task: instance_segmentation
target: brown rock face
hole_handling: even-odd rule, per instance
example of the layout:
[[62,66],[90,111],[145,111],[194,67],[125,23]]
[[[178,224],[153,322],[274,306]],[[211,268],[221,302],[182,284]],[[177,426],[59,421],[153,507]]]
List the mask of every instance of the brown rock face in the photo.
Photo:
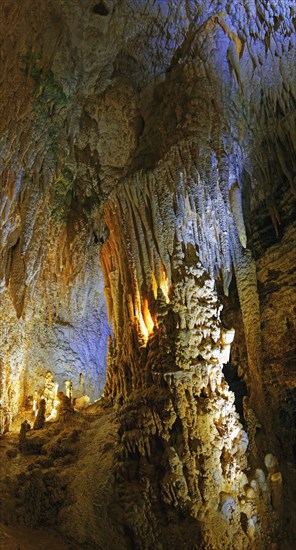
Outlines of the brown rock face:
[[[296,412],[295,284],[296,78],[295,6],[293,0],[232,2],[100,0],[37,0],[33,2],[6,0],[0,4],[0,330],[0,423],[3,436],[3,477],[0,487],[3,522],[37,528],[45,525],[58,528],[75,548],[117,548],[293,549],[295,516]],[[26,430],[43,398],[45,402],[35,430]],[[22,425],[19,447],[13,430]]]

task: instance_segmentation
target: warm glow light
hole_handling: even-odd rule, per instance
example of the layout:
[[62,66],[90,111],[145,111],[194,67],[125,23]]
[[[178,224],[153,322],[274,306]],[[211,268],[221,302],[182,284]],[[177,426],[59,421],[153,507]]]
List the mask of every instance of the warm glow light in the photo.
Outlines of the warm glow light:
[[140,312],[139,319],[139,320],[141,331],[147,341],[149,335],[148,330],[145,324],[143,317],[143,316]]
[[55,399],[53,405],[53,407],[50,414],[46,419],[46,421],[51,421],[56,419],[58,414],[58,412],[57,408],[59,404],[59,400],[57,399]]
[[149,335],[152,334],[155,324],[150,313],[148,306],[148,300],[145,298],[142,303],[142,311],[135,310],[135,315],[137,319],[138,319],[141,331],[145,339],[148,340]]
[[36,391],[34,392],[33,403],[33,411],[35,415],[35,417],[37,417],[38,411],[38,392]]
[[151,316],[148,306],[148,300],[144,298],[143,303],[142,309],[143,313],[143,317],[146,328],[147,329],[148,335],[152,334],[155,324]]
[[148,330],[145,324],[143,317],[142,312],[138,310],[137,305],[135,308],[135,318],[139,324],[141,333],[145,338],[147,341],[148,337]]
[[152,287],[155,300],[156,298],[157,300],[157,295],[158,287],[156,279],[154,273],[151,274],[152,282]]

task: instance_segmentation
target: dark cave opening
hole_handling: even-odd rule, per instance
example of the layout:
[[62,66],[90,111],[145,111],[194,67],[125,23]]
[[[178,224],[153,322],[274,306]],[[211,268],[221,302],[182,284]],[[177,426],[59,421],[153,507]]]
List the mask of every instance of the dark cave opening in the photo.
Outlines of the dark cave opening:
[[96,4],[93,8],[93,13],[94,13],[101,16],[108,16],[109,14],[109,10],[104,1],[102,0],[100,2]]
[[223,370],[224,377],[228,384],[230,390],[234,393],[235,397],[235,407],[240,417],[240,421],[244,424],[243,405],[243,397],[248,395],[248,391],[247,386],[243,379],[239,377],[237,369],[230,361],[224,365]]

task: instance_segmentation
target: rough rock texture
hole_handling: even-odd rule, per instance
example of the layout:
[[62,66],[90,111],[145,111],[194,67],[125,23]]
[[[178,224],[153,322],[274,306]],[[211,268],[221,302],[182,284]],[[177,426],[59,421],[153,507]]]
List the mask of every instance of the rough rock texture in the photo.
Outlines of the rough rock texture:
[[63,538],[49,529],[39,529],[37,530],[26,527],[18,527],[14,526],[13,528],[2,525],[0,527],[0,542],[6,550],[17,550],[21,547],[25,550],[50,550],[51,548],[55,548],[55,550],[79,550],[79,546],[72,541],[69,543]]
[[[74,539],[87,548],[113,546],[144,548],[279,548],[282,539],[288,548],[293,536],[295,477],[295,254],[296,103],[295,6],[292,0],[237,1],[85,0],[20,1],[4,0],[0,7],[0,155],[1,419],[2,433],[32,414],[31,398],[41,385],[49,368],[63,392],[68,379],[77,398],[86,393],[93,401],[102,390],[108,340],[106,398],[118,416],[109,425],[107,413],[90,440],[78,445],[75,434],[61,433],[63,422],[79,422],[77,413],[62,414],[58,425],[25,435],[32,453],[43,452],[55,461],[68,455],[73,463],[67,496],[58,480],[52,495],[51,481],[63,475],[66,462],[49,464],[49,472],[25,474],[19,514],[7,516],[5,521],[56,525],[66,533],[75,514]],[[236,400],[223,375],[223,362],[228,354],[227,328],[236,330],[230,359],[246,387],[239,418]],[[7,478],[2,486],[8,499],[23,481]],[[275,468],[267,467],[263,456],[273,453]],[[104,422],[113,433],[112,445],[103,429]],[[97,489],[107,500],[97,508]],[[84,515],[80,515],[79,500],[83,500]],[[51,503],[44,511],[42,498]]]
[[34,392],[43,390],[46,370],[51,370],[60,390],[65,392],[65,381],[71,380],[73,387],[73,397],[79,397],[86,394],[93,401],[101,395],[105,382],[105,367],[108,337],[111,329],[108,325],[105,302],[103,296],[102,279],[94,280],[99,272],[98,268],[88,277],[83,277],[84,281],[79,280],[70,288],[66,295],[55,298],[55,302],[50,302],[50,296],[47,296],[48,306],[44,310],[38,299],[40,295],[37,289],[34,301],[29,305],[25,318],[17,319],[10,298],[6,294],[2,295],[2,311],[6,312],[1,325],[1,343],[0,360],[1,364],[2,426],[7,427],[21,406],[25,406],[32,402]]

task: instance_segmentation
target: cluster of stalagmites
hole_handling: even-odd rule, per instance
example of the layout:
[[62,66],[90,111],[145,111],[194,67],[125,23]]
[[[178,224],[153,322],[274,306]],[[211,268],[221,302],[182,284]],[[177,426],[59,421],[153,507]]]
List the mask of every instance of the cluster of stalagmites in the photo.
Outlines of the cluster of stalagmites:
[[[70,399],[62,392],[58,392],[58,404],[54,422],[64,423],[73,418],[74,409]],[[27,433],[31,430],[31,426],[28,420],[24,420],[21,425],[19,439],[19,447],[21,452],[30,454],[35,452],[35,445],[36,437],[33,436],[33,439],[27,438]],[[38,409],[33,425],[33,430],[40,430],[44,428],[46,421],[50,421],[50,419],[46,419],[46,400],[41,398]]]
[[[208,350],[202,350],[203,360],[219,352],[216,343],[219,337],[219,331],[210,338],[210,329],[207,325],[206,300],[190,302],[202,286],[209,284],[203,274],[204,269],[212,278],[221,274],[226,292],[234,270],[236,278],[245,331],[250,371],[249,376],[254,392],[260,392],[259,362],[260,358],[260,319],[255,264],[242,236],[243,219],[240,205],[232,206],[228,191],[224,193],[219,174],[212,172],[212,189],[208,190],[203,169],[199,172],[193,163],[194,143],[190,147],[184,143],[178,147],[173,148],[168,157],[158,164],[155,170],[146,174],[140,173],[125,182],[112,194],[103,211],[110,234],[100,250],[109,318],[111,317],[119,361],[117,381],[121,386],[119,393],[126,393],[144,375],[138,372],[137,362],[142,360],[129,350],[131,338],[144,343],[152,332],[157,329],[161,315],[161,300],[165,305],[169,300],[169,289],[173,284],[175,293],[179,289],[180,296],[174,300],[180,318],[176,340],[181,343],[186,352],[180,359],[182,365],[197,360],[202,339],[208,337],[211,344]],[[192,251],[192,269],[200,269],[200,275],[194,276],[189,270],[176,286],[174,259],[178,256],[181,272],[185,255],[181,247]],[[197,334],[194,328],[196,315],[203,317],[204,329]],[[168,338],[162,338],[163,349],[176,345],[169,333]],[[186,170],[181,168],[182,162],[186,164]],[[178,352],[176,359],[178,365]]]
[[[89,404],[89,397],[85,396],[72,400],[72,384],[70,380],[66,381],[66,395],[63,391],[58,391],[58,385],[54,380],[52,373],[48,370],[45,374],[44,381],[44,385],[41,392],[35,391],[33,397],[33,408],[30,398],[29,401],[31,408],[26,408],[21,415],[23,417],[29,415],[30,423],[27,418],[21,423],[19,438],[19,448],[22,453],[27,454],[34,454],[39,449],[40,443],[40,437],[34,431],[42,430],[53,423],[60,426],[74,419],[75,412]],[[75,403],[75,408],[72,404]]]
[[[146,548],[142,530],[149,531],[149,527],[144,518],[148,518],[157,526],[156,501],[149,502],[150,494],[160,502],[168,517],[196,518],[195,543],[202,540],[205,548],[218,547],[222,540],[226,548],[264,548],[277,541],[281,507],[281,473],[275,472],[267,478],[262,469],[258,467],[252,477],[247,471],[248,439],[233,410],[233,397],[227,389],[218,388],[218,394],[205,397],[197,394],[192,377],[178,371],[171,378],[171,392],[157,387],[141,396],[135,395],[120,411],[122,449],[117,467],[117,478],[125,519],[140,547]],[[138,529],[138,518],[133,516],[129,495],[126,485],[127,480],[131,487],[138,486],[141,495],[136,498],[145,511]],[[160,525],[153,536],[150,532],[149,540],[158,548],[157,539],[162,530]]]
[[[151,495],[163,505],[169,517],[180,514],[196,520],[198,525],[193,536],[195,544],[205,544],[205,548],[217,547],[221,542],[230,548],[265,547],[270,519],[270,492],[263,483],[264,474],[258,473],[263,488],[255,481],[249,481],[246,475],[249,440],[239,421],[234,405],[234,397],[223,377],[222,362],[229,357],[229,342],[233,337],[232,331],[221,331],[220,313],[221,309],[215,289],[215,283],[199,260],[194,245],[175,240],[169,268],[170,278],[169,291],[166,296],[160,282],[155,301],[151,291],[148,304],[154,321],[154,330],[138,350],[134,340],[126,342],[127,349],[121,355],[109,353],[110,366],[106,394],[119,403],[124,402],[119,410],[121,441],[117,478],[126,521],[140,547],[146,548],[142,530],[149,533],[149,540],[158,548],[159,531],[152,532],[149,522],[157,525],[156,505],[149,501]],[[141,489],[141,497],[137,496],[137,506],[143,507],[141,523],[132,515],[126,484],[127,480]],[[119,259],[117,282],[135,268],[141,277],[141,258],[145,257],[140,254],[126,257],[124,273]],[[118,286],[110,287],[115,318],[125,318]],[[115,323],[114,338],[122,338],[120,324]],[[246,425],[254,412],[246,402]],[[134,372],[129,368],[136,360],[141,367]],[[149,239],[149,233],[152,229],[147,222],[145,240]],[[163,237],[158,250],[168,244]],[[254,432],[250,429],[251,437],[255,439],[257,425]],[[270,540],[274,541],[277,534],[273,531]],[[144,241],[138,239],[138,251]],[[188,231],[188,242],[192,237],[192,232]],[[260,498],[266,489],[266,499]],[[124,363],[129,353],[128,366]],[[141,311],[145,320],[145,307]],[[142,272],[149,275],[149,268]]]

